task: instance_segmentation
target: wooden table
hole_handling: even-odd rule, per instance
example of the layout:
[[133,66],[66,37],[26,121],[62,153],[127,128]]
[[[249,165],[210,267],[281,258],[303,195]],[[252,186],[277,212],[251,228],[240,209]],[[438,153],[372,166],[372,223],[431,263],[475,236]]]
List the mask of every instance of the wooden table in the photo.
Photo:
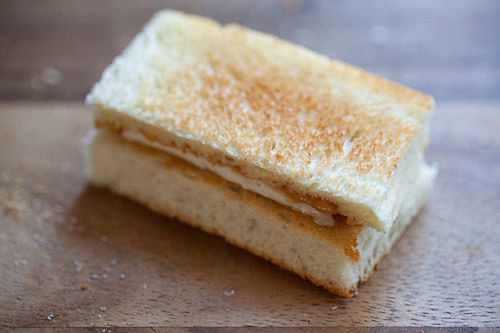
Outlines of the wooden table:
[[[289,332],[291,326],[302,326],[304,331],[320,331],[318,327],[343,326],[343,332],[436,330],[428,326],[458,327],[458,331],[470,331],[469,327],[493,331],[500,326],[500,3],[494,0],[477,1],[461,0],[427,1],[233,0],[118,0],[96,1],[64,0],[1,0],[0,5],[0,331],[25,327],[35,332],[44,327],[48,333],[62,327],[80,327],[84,331],[115,327],[168,327],[199,326],[288,326],[271,331]],[[347,300],[333,295],[219,239],[157,215],[134,203],[87,184],[82,167],[80,142],[91,125],[91,113],[80,103],[105,68],[157,9],[172,8],[212,17],[224,23],[235,22],[299,43],[331,57],[338,58],[434,95],[439,101],[433,125],[433,139],[428,158],[440,164],[440,176],[424,210],[385,259],[371,280],[362,286],[358,297]]]
[[439,104],[433,124],[433,139],[428,158],[440,165],[440,174],[425,208],[380,266],[369,282],[361,286],[358,296],[348,299],[338,297],[223,241],[180,223],[160,216],[133,202],[87,184],[82,165],[81,140],[91,125],[92,113],[79,103],[3,102],[0,106],[0,323],[9,327],[128,327],[225,326],[268,325],[313,327],[346,325],[354,332],[369,330],[355,327],[391,326],[396,331],[406,328],[408,332],[431,331],[427,326],[452,326],[485,327],[500,326],[500,134],[500,103],[459,102]]

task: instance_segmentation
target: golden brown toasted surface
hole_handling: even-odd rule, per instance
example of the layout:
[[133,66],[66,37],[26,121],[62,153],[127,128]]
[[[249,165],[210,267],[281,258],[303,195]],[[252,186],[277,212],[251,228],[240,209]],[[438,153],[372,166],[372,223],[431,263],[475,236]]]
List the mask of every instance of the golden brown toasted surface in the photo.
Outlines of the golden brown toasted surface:
[[[352,166],[362,173],[370,172],[389,177],[406,151],[409,142],[421,128],[420,123],[432,106],[430,97],[349,66],[314,55],[287,43],[234,25],[222,27],[212,21],[202,20],[183,38],[182,52],[194,57],[178,68],[171,66],[171,59],[158,54],[152,61],[159,72],[155,87],[143,86],[142,98],[138,107],[147,111],[160,111],[163,118],[160,122],[169,123],[177,133],[192,135],[201,140],[229,150],[237,150],[244,159],[257,158],[261,165],[272,164],[278,166],[290,159],[301,161],[301,168],[305,173],[311,163],[326,165],[342,160],[346,163],[354,162]],[[168,35],[172,33],[168,24],[159,36],[164,36],[164,47],[179,47],[179,43]],[[354,91],[360,87],[351,84],[362,85],[377,100],[371,105]],[[385,103],[411,104],[403,114]]]
[[147,61],[156,71],[155,81],[140,86],[141,96],[135,108],[162,114],[158,121],[177,133],[190,135],[206,143],[237,150],[242,158],[267,157],[259,161],[261,165],[271,164],[278,165],[291,158],[301,161],[301,169],[307,172],[307,166],[315,161],[326,164],[342,160],[346,163],[353,162],[358,171],[390,175],[433,105],[431,97],[342,63],[327,58],[273,37],[235,25],[221,26],[213,20],[167,11],[155,27],[157,50],[149,54]]
[[[120,123],[122,114],[167,133],[199,144],[234,160],[235,164],[256,175],[262,170],[265,174],[262,179],[268,183],[327,200],[340,206],[342,213],[383,230],[388,229],[396,214],[374,213],[376,207],[382,206],[389,183],[411,142],[422,128],[434,104],[431,97],[279,39],[235,25],[222,26],[213,20],[171,11],[164,11],[156,15],[143,31],[125,51],[105,72],[102,79],[93,89],[87,100],[102,110],[115,110],[106,113],[107,121]],[[344,202],[355,203],[360,207],[346,207]]]

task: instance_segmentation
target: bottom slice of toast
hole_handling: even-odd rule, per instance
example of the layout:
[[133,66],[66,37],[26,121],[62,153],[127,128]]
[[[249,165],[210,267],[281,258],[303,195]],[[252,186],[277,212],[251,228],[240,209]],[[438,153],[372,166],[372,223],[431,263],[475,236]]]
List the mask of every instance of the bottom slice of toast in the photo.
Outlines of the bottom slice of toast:
[[388,251],[412,220],[424,203],[436,173],[433,168],[426,168],[417,177],[401,211],[390,231],[384,234],[360,225],[349,225],[339,216],[334,227],[321,226],[313,222],[311,218],[227,181],[208,171],[197,168],[171,155],[124,140],[114,133],[104,129],[98,131],[92,130],[85,141],[86,165],[89,178],[93,184],[106,187],[116,193],[126,196],[147,206],[158,213],[175,218],[212,234],[221,236],[228,241],[299,275],[340,296],[352,297],[357,290],[358,284],[368,279],[379,261]]

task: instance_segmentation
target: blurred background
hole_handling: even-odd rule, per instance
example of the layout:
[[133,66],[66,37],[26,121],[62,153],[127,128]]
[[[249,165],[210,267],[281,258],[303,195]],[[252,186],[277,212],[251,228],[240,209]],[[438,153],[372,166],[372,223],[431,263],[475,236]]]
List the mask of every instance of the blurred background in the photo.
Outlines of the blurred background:
[[303,45],[316,51],[347,62],[434,95],[438,100],[483,99],[500,99],[500,1],[492,0],[477,1],[463,0],[430,1],[412,0],[355,1],[349,0],[334,1],[330,0],[207,0],[147,1],[125,0],[90,1],[66,0],[1,0],[0,5],[0,100],[82,100],[103,70],[140,30],[156,10],[163,8],[172,8],[211,17],[223,23],[235,22]]

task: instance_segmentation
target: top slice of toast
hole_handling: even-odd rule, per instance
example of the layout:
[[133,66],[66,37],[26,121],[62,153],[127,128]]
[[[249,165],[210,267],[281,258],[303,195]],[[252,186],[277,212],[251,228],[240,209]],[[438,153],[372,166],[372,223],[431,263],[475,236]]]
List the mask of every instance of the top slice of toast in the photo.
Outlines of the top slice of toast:
[[98,110],[96,121],[117,128],[140,131],[162,143],[188,145],[195,154],[236,166],[244,174],[295,194],[329,201],[338,206],[339,212],[380,231],[389,230],[412,184],[412,178],[421,168],[424,162],[422,156],[427,134],[426,126],[434,104],[432,97],[271,36],[235,25],[223,26],[209,19],[168,10],[156,14],[144,29],[109,67],[87,97],[87,102],[96,106]]

